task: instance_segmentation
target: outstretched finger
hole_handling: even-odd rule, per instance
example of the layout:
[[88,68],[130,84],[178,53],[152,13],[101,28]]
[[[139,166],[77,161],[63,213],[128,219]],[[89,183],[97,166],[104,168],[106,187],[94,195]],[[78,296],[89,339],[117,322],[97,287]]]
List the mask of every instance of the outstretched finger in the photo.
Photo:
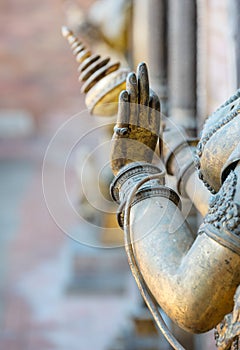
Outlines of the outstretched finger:
[[131,73],[129,73],[126,83],[126,87],[129,94],[129,103],[130,101],[129,108],[129,124],[133,125],[137,125],[138,107],[138,86],[136,74],[133,72]]
[[149,127],[151,131],[158,135],[160,130],[160,102],[159,98],[156,93],[152,90],[150,89],[149,112],[148,117]]
[[115,133],[119,136],[125,136],[125,135],[127,132],[129,124],[129,95],[127,91],[125,90],[124,90],[120,93],[119,98],[119,102],[118,106],[119,106],[117,118],[117,123],[115,127],[114,128]]
[[149,102],[149,83],[148,72],[146,64],[143,62],[139,64],[137,70],[138,89],[138,103],[141,105],[145,105],[147,106]]
[[160,101],[158,96],[151,88],[150,90],[149,107],[159,112],[160,112]]
[[126,82],[126,89],[129,95],[129,102],[132,103],[137,103],[138,101],[138,93],[137,78],[135,73],[133,72],[132,72],[128,74]]
[[137,125],[140,127],[148,129],[148,119],[149,99],[149,83],[147,67],[145,63],[140,63],[137,69],[138,90],[138,116]]

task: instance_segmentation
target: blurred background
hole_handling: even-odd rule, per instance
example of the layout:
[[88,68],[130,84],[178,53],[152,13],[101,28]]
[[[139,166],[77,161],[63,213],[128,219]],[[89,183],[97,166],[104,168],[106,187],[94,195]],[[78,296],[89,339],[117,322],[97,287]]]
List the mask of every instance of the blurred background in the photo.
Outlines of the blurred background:
[[[240,0],[148,0],[123,1],[91,0],[55,0],[49,1],[9,0],[0,2],[0,206],[0,350],[100,350],[171,349],[157,334],[153,323],[144,306],[130,274],[122,245],[122,234],[116,225],[114,213],[116,209],[110,201],[106,189],[111,179],[109,173],[104,171],[107,161],[96,151],[90,160],[85,158],[111,135],[102,126],[107,120],[92,117],[86,110],[84,95],[80,93],[80,86],[77,77],[77,66],[66,41],[61,35],[61,26],[66,23],[91,46],[94,51],[106,52],[116,57],[126,66],[135,69],[138,62],[145,60],[149,65],[151,86],[160,94],[164,113],[179,121],[193,134],[198,134],[205,119],[239,87],[239,14]],[[178,336],[190,350],[214,349],[213,333],[192,338],[176,329]],[[96,200],[95,193],[100,193],[107,202],[107,209],[101,210],[101,198]],[[65,170],[66,191],[70,198],[69,203],[64,196],[62,176]],[[66,151],[73,147],[73,140],[77,140],[75,150],[66,157]],[[77,125],[72,117],[80,113]]]

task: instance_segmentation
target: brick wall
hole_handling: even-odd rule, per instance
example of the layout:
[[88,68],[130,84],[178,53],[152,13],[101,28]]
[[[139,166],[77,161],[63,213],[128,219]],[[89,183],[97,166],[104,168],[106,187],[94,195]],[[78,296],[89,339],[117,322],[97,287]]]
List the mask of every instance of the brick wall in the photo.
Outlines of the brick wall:
[[[0,69],[0,109],[24,109],[29,111],[40,123],[44,116],[66,110],[71,110],[71,106],[75,104],[71,111],[76,113],[76,109],[82,98],[79,92],[80,88],[77,80],[76,69],[76,65],[66,42],[61,36],[61,25],[65,23],[65,11],[66,1],[60,0],[46,1],[10,0],[0,2],[0,21],[1,25],[0,38],[0,58],[1,62]],[[78,3],[86,10],[92,1],[78,0]]]

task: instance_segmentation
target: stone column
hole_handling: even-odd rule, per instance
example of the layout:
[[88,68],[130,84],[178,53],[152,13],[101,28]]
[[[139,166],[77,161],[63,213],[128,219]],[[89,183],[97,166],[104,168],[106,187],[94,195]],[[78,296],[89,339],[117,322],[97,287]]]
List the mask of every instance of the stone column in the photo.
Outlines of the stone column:
[[236,61],[237,79],[237,88],[240,88],[240,30],[239,26],[240,16],[240,0],[235,0],[235,7],[234,5],[235,13],[235,17],[234,21],[235,27],[235,43],[236,57]]
[[148,3],[147,15],[148,19],[148,30],[147,34],[148,44],[148,57],[150,80],[151,86],[155,92],[159,95],[161,102],[161,110],[163,114],[167,115],[167,0],[149,0]]
[[151,0],[147,1],[143,0],[135,0],[133,8],[133,55],[134,69],[140,61],[144,61],[148,64],[149,70],[150,86],[159,96],[161,100],[161,107],[162,113],[167,114],[167,0]]
[[[194,0],[169,0],[168,3],[168,106],[168,111],[169,117],[173,119],[179,124],[183,126],[193,136],[196,132],[196,46],[196,4]],[[174,334],[184,347],[191,349],[196,349],[194,342],[194,336],[183,331],[173,323],[172,330]],[[191,216],[196,220],[195,213],[191,213]]]
[[196,120],[195,116],[196,112],[196,2],[193,0],[180,0],[182,1],[169,0],[168,20],[169,24],[168,43],[169,48],[168,55],[169,53],[168,75],[169,97],[169,116],[176,120],[176,122],[180,124],[193,133],[196,131]]
[[136,70],[137,65],[142,61],[148,62],[148,48],[147,41],[148,23],[146,14],[148,10],[148,2],[145,0],[133,0],[133,4],[132,27],[132,40],[133,62],[133,69]]

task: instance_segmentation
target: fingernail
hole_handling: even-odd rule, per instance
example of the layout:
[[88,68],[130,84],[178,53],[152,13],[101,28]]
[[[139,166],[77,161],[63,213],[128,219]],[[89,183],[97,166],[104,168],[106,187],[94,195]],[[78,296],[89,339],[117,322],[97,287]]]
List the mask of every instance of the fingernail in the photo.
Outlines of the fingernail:
[[141,72],[148,69],[147,68],[147,67],[145,62],[141,62],[138,66],[139,71],[141,71]]
[[123,90],[120,94],[120,100],[127,102],[128,100],[128,92],[125,90]]
[[133,84],[137,84],[137,80],[136,76],[134,72],[133,72],[129,74],[128,77],[130,83]]

